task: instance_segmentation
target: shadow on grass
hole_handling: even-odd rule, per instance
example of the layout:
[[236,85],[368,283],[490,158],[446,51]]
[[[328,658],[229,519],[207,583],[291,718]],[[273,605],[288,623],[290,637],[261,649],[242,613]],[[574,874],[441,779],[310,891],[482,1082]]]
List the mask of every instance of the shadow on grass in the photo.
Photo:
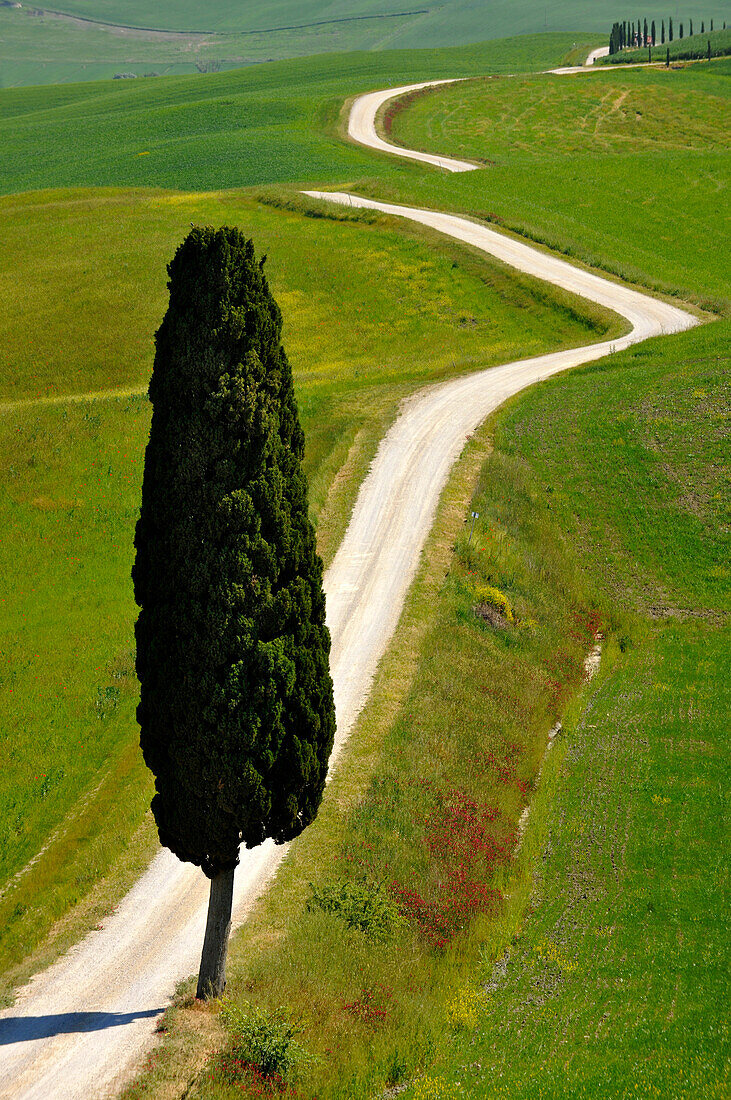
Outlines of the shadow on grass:
[[123,1013],[97,1012],[74,1012],[36,1016],[16,1017],[0,1019],[0,1046],[8,1045],[19,1042],[42,1039],[61,1034],[92,1032],[126,1025],[138,1019],[155,1017],[162,1014],[164,1007],[137,1012]]

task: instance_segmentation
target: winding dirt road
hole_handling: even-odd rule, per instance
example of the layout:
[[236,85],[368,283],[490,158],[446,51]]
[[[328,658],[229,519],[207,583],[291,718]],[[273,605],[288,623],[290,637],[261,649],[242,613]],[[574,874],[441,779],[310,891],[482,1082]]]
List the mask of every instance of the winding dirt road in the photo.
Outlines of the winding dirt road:
[[[411,398],[384,439],[358,497],[347,533],[325,580],[338,722],[335,760],[368,694],[373,674],[395,628],[449,472],[472,430],[508,397],[536,381],[659,333],[680,331],[697,323],[695,318],[677,308],[574,267],[563,261],[458,216],[379,203],[354,196],[309,192],[322,200],[367,207],[419,222],[480,249],[513,266],[616,311],[630,322],[631,332],[620,339],[507,364],[432,387]],[[15,1007],[0,1013],[0,1097],[16,1100],[81,1100],[111,1095],[130,1077],[153,1041],[155,1021],[169,1001],[177,981],[195,971],[202,942],[208,886],[201,873],[163,850],[106,923],[20,991]],[[357,99],[349,123],[354,141],[454,171],[474,170],[476,166],[388,146],[374,131],[377,107],[405,89],[393,89]],[[234,920],[239,924],[275,872],[285,852],[269,843],[244,855],[236,877]]]

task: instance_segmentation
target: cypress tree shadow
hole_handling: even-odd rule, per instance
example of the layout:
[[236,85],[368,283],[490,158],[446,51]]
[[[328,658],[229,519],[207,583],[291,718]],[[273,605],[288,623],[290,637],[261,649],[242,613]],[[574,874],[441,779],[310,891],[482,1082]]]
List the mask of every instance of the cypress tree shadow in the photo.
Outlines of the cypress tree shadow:
[[0,1019],[0,1047],[15,1043],[48,1038],[56,1035],[97,1031],[113,1027],[123,1026],[139,1019],[157,1017],[165,1011],[165,1006],[159,1008],[127,1013],[95,1012],[74,1012],[36,1016],[15,1017]]

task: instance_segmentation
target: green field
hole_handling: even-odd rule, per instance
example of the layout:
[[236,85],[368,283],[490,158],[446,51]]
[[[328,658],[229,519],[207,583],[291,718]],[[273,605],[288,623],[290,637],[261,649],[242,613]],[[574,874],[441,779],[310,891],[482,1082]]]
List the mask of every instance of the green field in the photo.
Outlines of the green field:
[[[404,0],[360,0],[359,4],[321,0],[282,0],[263,6],[218,0],[204,5],[187,0],[162,3],[91,0],[72,1],[52,9],[0,7],[0,87],[109,78],[121,73],[144,76],[224,69],[286,58],[335,52],[409,50],[457,45],[527,34],[566,33],[585,52],[607,40],[614,16],[594,1],[568,0],[541,5],[524,0],[445,0],[429,6]],[[683,15],[709,20],[709,14],[698,0],[688,0]],[[668,16],[662,4],[652,3],[643,10],[648,19]],[[731,12],[725,0],[713,12],[718,27]]]
[[[531,906],[503,953],[482,959],[471,974],[463,997],[471,1007],[428,1070],[436,1096],[555,1097],[724,1097],[728,1089],[729,944],[722,915],[729,902],[729,824],[725,780],[730,674],[728,509],[731,465],[728,431],[728,322],[700,332],[651,343],[616,364],[586,368],[524,395],[497,419],[496,453],[528,470],[537,496],[553,485],[549,506],[616,616],[605,674],[584,710],[574,710],[550,759],[535,808],[542,860]],[[431,1095],[421,1083],[405,1096]]]
[[[54,5],[55,10],[88,19],[131,26],[188,31],[225,31],[252,30],[344,20],[354,22],[369,18],[384,20],[383,40],[405,39],[408,47],[430,45],[448,35],[447,44],[489,37],[505,37],[511,33],[535,33],[544,30],[603,30],[607,19],[606,9],[601,5],[580,0],[558,0],[547,10],[526,0],[489,0],[486,4],[473,0],[441,0],[425,11],[423,5],[405,0],[361,0],[356,7],[348,0],[272,0],[264,11],[252,5],[242,5],[234,0],[213,0],[203,7],[194,0],[169,0],[153,5],[147,0],[61,0]],[[689,17],[708,18],[709,14],[698,0],[688,0],[682,13]],[[666,16],[666,8],[660,3],[652,2],[642,10],[648,18]],[[712,14],[717,18],[728,13],[728,3],[720,2]],[[387,21],[401,18],[407,21],[393,29]]]
[[[400,144],[488,162],[485,170],[447,178],[432,172],[388,189],[395,200],[466,211],[534,239],[581,261],[601,267],[630,280],[724,311],[729,305],[726,247],[729,137],[726,124],[731,62],[723,60],[681,69],[611,71],[573,77],[527,77],[516,80],[485,80],[426,93],[391,119],[390,138]],[[382,197],[384,189],[380,183],[369,190]]]
[[[159,186],[193,190],[214,190],[277,181],[343,180],[378,171],[378,163],[365,151],[340,141],[333,131],[345,98],[360,91],[429,77],[534,70],[559,63],[573,44],[570,35],[550,35],[533,38],[519,38],[460,49],[321,57],[199,77],[164,78],[157,81],[120,81],[0,91],[0,192],[79,186]],[[83,156],[73,155],[75,135],[83,120]]]
[[[0,7],[0,87],[108,79],[118,76],[148,77],[178,73],[213,72],[286,58],[357,51],[411,50],[424,46],[432,48],[493,39],[493,55],[498,59],[502,52],[500,37],[529,34],[537,30],[550,42],[560,35],[569,50],[576,51],[580,61],[601,40],[589,27],[576,32],[570,22],[537,22],[531,14],[527,19],[475,19],[473,9],[462,26],[430,32],[421,13],[412,18],[386,14],[358,15],[352,20],[331,12],[325,21],[311,20],[298,2],[293,23],[291,12],[281,15],[283,22],[276,24],[270,11],[264,19],[251,15],[251,8],[236,5],[236,16],[244,30],[231,29],[220,33],[169,33],[152,30],[125,31],[95,23],[83,24],[34,9]],[[193,8],[196,14],[212,11],[210,6]],[[402,43],[403,31],[411,26],[413,33]],[[511,63],[521,69],[520,59],[514,56]]]

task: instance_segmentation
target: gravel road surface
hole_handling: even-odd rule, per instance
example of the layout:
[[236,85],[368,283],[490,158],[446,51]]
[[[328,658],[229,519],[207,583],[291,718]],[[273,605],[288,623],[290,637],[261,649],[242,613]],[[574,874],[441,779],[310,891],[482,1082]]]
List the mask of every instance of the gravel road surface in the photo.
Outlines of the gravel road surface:
[[[571,266],[566,262],[461,217],[374,202],[354,196],[318,193],[317,198],[371,208],[416,221],[481,249],[515,267],[612,309],[627,319],[633,330],[621,339],[508,364],[431,387],[408,400],[381,445],[360,492],[345,538],[325,578],[338,723],[335,760],[368,694],[373,674],[394,630],[451,467],[471,433],[489,413],[522,388],[559,371],[593,360],[653,335],[690,328],[697,320],[678,308]],[[15,1100],[85,1100],[112,1095],[129,1079],[153,1042],[156,1018],[168,1004],[177,981],[196,971],[202,941],[207,900],[207,882],[199,871],[163,850],[102,928],[94,932],[20,991],[15,1006],[0,1013],[0,1097]],[[405,91],[401,88],[358,98],[351,109],[351,136],[362,144],[457,171],[473,170],[476,166],[387,146],[375,133],[374,116],[381,103]],[[285,852],[269,843],[245,855],[237,872],[234,915],[239,924],[274,874]]]

